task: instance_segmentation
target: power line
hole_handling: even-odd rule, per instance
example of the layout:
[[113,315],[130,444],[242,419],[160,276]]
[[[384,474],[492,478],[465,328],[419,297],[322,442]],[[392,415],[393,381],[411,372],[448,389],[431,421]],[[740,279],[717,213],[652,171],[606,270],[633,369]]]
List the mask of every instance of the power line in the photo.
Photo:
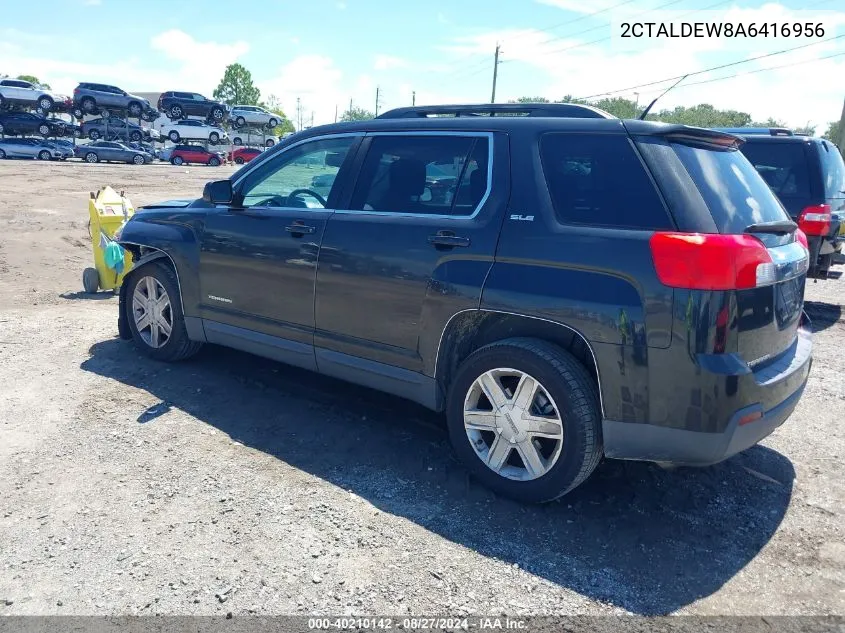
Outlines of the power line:
[[[686,73],[684,74],[688,76],[694,76],[721,69],[735,66],[757,60],[775,56],[801,49],[836,40],[845,37],[845,33],[837,36],[816,41],[790,48],[784,49],[738,61],[720,65],[697,71]],[[621,89],[612,90],[584,97],[578,97],[583,100],[615,94],[623,92],[628,92],[636,89],[655,85],[678,79],[685,75],[679,75],[641,84],[631,86]]]
[[[711,83],[754,74],[764,72],[795,66],[823,61],[829,59],[845,56],[845,51],[807,60],[803,60],[766,68],[752,70],[716,78],[708,79],[681,85],[676,88],[677,90],[694,86]],[[659,92],[657,90],[647,92]]]
[[[541,32],[548,32],[564,26],[572,24],[618,8],[625,5],[629,4],[635,0],[625,0],[615,5],[586,14],[574,19],[565,21],[551,26],[539,29],[526,29],[524,33],[520,33],[505,41],[509,43],[519,38],[526,37],[528,33]],[[552,41],[558,38],[552,38],[548,41]]]

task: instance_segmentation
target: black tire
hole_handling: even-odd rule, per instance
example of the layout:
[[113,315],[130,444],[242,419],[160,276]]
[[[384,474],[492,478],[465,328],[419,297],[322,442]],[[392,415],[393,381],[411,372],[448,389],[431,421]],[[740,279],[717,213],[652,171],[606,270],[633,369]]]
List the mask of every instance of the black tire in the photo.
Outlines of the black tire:
[[275,141],[272,139],[268,139],[267,141],[266,139],[265,146],[268,147],[272,147],[275,145]]
[[178,156],[171,158],[171,164],[178,166],[184,164],[184,160],[179,156]]
[[54,103],[52,98],[45,95],[40,97],[37,104],[39,108],[48,113],[53,107]]
[[143,156],[139,155],[135,155],[132,160],[132,162],[136,165],[141,165],[145,164],[145,160]]
[[48,125],[47,124],[43,124],[38,127],[38,133],[45,137],[50,135],[50,129]]
[[243,157],[239,156],[237,156],[234,160],[235,163],[239,165],[243,165],[245,161],[244,161]]
[[168,134],[168,138],[174,143],[178,143],[180,139],[180,136],[178,132],[174,130],[173,130]]
[[220,137],[218,133],[214,132],[213,132],[209,134],[209,142],[213,144],[215,144],[219,143]]
[[83,119],[85,113],[84,112],[81,108],[77,107],[73,109],[71,113],[73,117],[79,120]]
[[89,139],[95,141],[99,140],[101,138],[101,134],[98,130],[94,129],[93,129],[89,131],[88,136]]
[[269,129],[273,129],[279,125],[278,120],[274,118],[272,118],[268,121],[267,128]]
[[208,165],[211,166],[215,167],[220,165],[221,163],[219,158],[215,157],[211,157],[208,162]]
[[223,109],[219,107],[213,107],[210,113],[212,120],[218,122],[223,120],[225,113]]
[[82,277],[83,288],[86,293],[92,294],[98,292],[99,288],[99,278],[98,271],[94,268],[89,267],[89,268],[84,269]]
[[81,110],[85,113],[94,113],[96,107],[96,103],[94,99],[90,97],[84,97],[80,102],[80,106]]
[[143,111],[142,105],[137,102],[130,102],[127,109],[129,116],[136,118],[140,118]]
[[0,134],[1,136],[4,132],[4,128],[2,124],[0,124]]
[[[586,480],[598,464],[603,454],[600,407],[597,385],[585,368],[568,352],[557,346],[540,340],[528,338],[513,338],[492,343],[477,350],[463,362],[450,386],[447,405],[447,420],[450,438],[456,454],[471,474],[483,484],[498,493],[521,502],[540,503],[551,501],[567,493]],[[466,395],[473,383],[482,373],[496,368],[512,368],[529,374],[538,380],[557,406],[563,423],[563,442],[559,458],[547,473],[534,480],[518,481],[506,478],[493,471],[481,460],[472,446],[465,430],[463,412]]]
[[238,116],[235,121],[236,126],[238,127],[242,127],[244,126],[246,122],[244,117],[240,116]]
[[232,141],[233,145],[242,145],[243,143],[241,138],[236,136],[237,137],[234,137]]
[[130,140],[134,142],[140,142],[142,139],[142,135],[140,131],[135,130],[130,133]]
[[[127,284],[126,295],[126,315],[131,334],[136,347],[146,355],[154,359],[166,362],[175,362],[186,359],[196,354],[202,348],[202,343],[190,340],[187,334],[176,275],[170,265],[159,261],[153,261],[133,271],[123,283]],[[165,344],[158,348],[154,348],[147,344],[139,334],[133,317],[132,298],[137,282],[148,276],[155,278],[164,288],[170,300],[172,323],[171,335]]]
[[84,158],[85,162],[92,163],[98,163],[99,159],[98,155],[94,152],[89,152],[85,154]]
[[1,160],[6,158],[6,154],[4,150],[0,149],[0,160]]
[[49,151],[47,150],[43,150],[39,152],[37,156],[39,160],[49,161],[52,157]]
[[181,120],[184,116],[184,112],[181,106],[177,105],[173,105],[169,110],[169,117],[173,120]]

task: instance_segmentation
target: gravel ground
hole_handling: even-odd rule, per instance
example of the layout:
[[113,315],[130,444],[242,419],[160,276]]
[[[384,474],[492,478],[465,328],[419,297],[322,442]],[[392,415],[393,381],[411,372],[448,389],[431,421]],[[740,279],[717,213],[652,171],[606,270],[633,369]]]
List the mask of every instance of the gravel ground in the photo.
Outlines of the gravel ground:
[[125,190],[135,203],[198,194],[204,181],[231,173],[229,168],[64,164],[0,161],[0,550],[0,614],[500,614],[845,614],[845,436],[841,424],[845,406],[843,280],[807,285],[808,309],[818,329],[811,381],[793,417],[763,444],[713,468],[665,471],[651,464],[604,462],[586,484],[559,502],[532,508],[501,500],[469,480],[452,458],[441,419],[412,404],[243,354],[209,346],[194,360],[169,367],[145,359],[116,337],[116,297],[82,295],[80,275],[91,258],[86,226],[88,192],[106,184]]

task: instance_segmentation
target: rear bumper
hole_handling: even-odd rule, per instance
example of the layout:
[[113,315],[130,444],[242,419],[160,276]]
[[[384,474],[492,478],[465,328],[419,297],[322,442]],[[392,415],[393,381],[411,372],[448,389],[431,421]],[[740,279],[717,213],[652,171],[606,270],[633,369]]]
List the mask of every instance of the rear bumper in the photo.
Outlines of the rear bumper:
[[794,346],[777,360],[759,371],[737,377],[737,388],[747,391],[745,401],[753,403],[733,412],[721,432],[705,432],[673,427],[606,420],[603,424],[605,455],[610,458],[663,462],[681,465],[703,466],[717,463],[753,446],[769,435],[787,420],[795,408],[804,390],[812,364],[812,336],[808,330],[800,330]]

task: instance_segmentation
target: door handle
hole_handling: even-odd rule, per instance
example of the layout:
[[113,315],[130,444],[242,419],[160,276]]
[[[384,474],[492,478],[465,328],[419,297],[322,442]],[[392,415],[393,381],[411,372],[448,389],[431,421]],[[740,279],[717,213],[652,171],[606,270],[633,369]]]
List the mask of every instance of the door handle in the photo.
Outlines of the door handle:
[[434,235],[428,236],[428,242],[440,250],[453,248],[456,247],[468,247],[470,244],[470,239],[466,237],[457,236],[451,231],[439,231]]
[[316,227],[294,222],[294,224],[286,226],[285,230],[295,237],[300,237],[306,234],[311,234],[315,233]]

